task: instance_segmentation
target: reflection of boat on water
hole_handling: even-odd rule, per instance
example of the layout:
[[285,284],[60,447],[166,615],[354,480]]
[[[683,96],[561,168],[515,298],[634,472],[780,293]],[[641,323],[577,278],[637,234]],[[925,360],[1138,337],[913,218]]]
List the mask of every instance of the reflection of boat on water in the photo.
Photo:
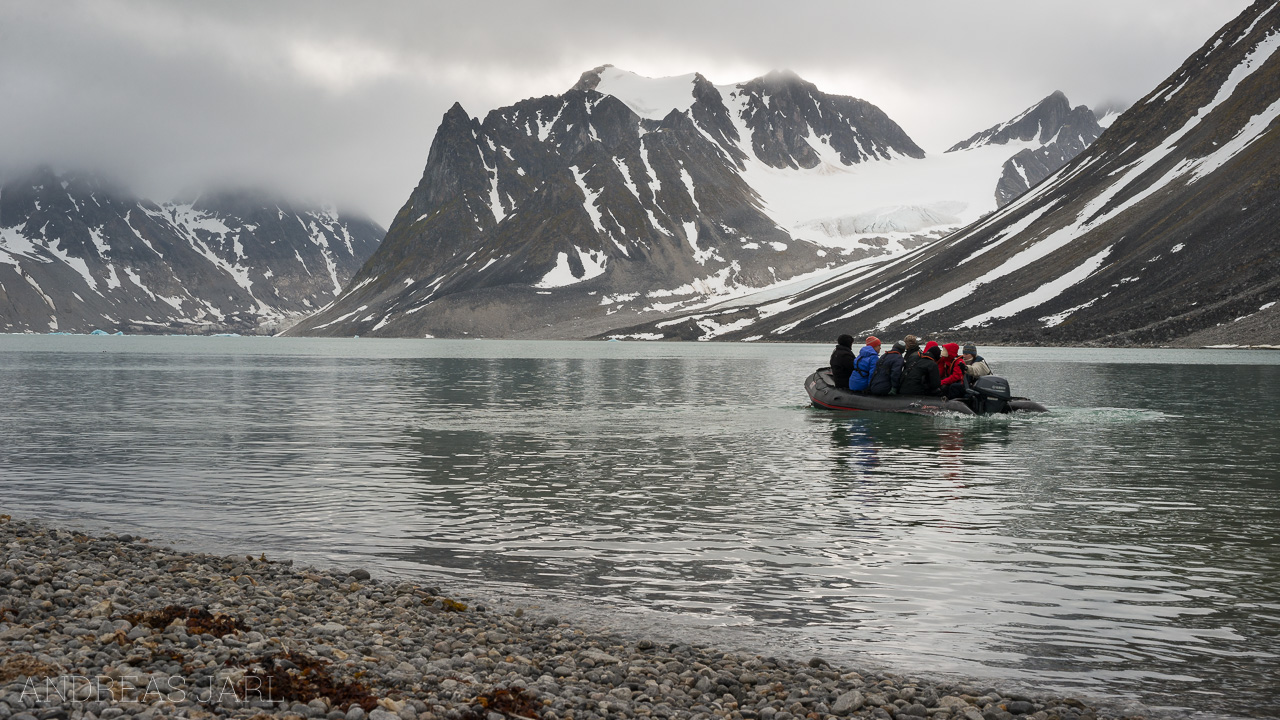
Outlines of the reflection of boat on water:
[[830,368],[820,368],[806,379],[805,388],[814,406],[837,411],[874,411],[934,415],[947,412],[969,415],[1005,414],[1015,412],[1046,412],[1047,408],[1041,404],[1027,399],[1013,397],[1006,379],[996,376],[987,376],[979,379],[970,387],[968,399],[948,399],[925,396],[868,396],[835,386]]

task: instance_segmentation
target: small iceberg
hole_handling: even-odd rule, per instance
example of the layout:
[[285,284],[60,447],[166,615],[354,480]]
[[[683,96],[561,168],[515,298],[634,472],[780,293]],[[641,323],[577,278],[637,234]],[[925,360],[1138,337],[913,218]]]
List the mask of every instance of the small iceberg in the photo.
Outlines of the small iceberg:
[[94,329],[88,334],[94,336],[106,336],[110,334],[100,329]]

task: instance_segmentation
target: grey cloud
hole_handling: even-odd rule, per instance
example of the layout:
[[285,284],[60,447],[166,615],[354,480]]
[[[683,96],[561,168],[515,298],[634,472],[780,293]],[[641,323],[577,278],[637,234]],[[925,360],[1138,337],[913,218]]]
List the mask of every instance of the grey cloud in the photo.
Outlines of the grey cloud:
[[554,2],[428,3],[249,2],[176,3],[147,0],[60,1],[0,4],[0,171],[36,162],[101,169],[154,196],[210,182],[242,182],[354,205],[387,224],[417,181],[439,118],[455,100],[475,116],[525,97],[564,91],[587,69],[608,62],[652,77],[698,71],[719,84],[744,80],[776,68],[790,68],[829,91],[860,96],[881,106],[929,151],[938,151],[1061,88],[1075,103],[1131,102],[1149,91],[1246,4],[1245,0],[1166,0],[1144,3],[1084,0],[1069,5],[998,0],[885,2],[682,2],[618,3]]

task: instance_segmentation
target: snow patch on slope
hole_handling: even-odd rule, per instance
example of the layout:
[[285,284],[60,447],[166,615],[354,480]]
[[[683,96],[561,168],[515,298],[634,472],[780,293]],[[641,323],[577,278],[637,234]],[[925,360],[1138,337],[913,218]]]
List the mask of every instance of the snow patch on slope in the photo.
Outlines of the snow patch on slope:
[[990,311],[966,320],[954,329],[978,326],[988,323],[992,320],[1011,316],[1030,308],[1039,306],[1060,295],[1069,288],[1085,280],[1100,268],[1111,251],[1113,246],[1108,246],[1072,270],[1039,287],[1026,295],[1004,304]]
[[642,118],[660,120],[673,110],[684,112],[694,104],[693,89],[695,74],[658,78],[650,78],[609,66],[599,74],[600,81],[596,88],[598,92],[615,97]]
[[588,213],[597,232],[604,237],[609,237],[601,221],[602,217],[597,205],[600,193],[591,190],[586,184],[584,175],[578,167],[570,166],[570,170],[577,185],[583,194],[584,198],[583,206]]
[[607,265],[607,257],[604,253],[594,251],[590,252],[574,247],[584,271],[583,276],[577,277],[573,274],[569,261],[569,255],[564,252],[558,253],[556,265],[534,287],[545,289],[556,288],[587,281],[604,273]]
[[20,231],[19,226],[5,228],[0,226],[0,254],[0,262],[15,265],[19,263],[11,256],[16,255],[38,260],[36,245]]

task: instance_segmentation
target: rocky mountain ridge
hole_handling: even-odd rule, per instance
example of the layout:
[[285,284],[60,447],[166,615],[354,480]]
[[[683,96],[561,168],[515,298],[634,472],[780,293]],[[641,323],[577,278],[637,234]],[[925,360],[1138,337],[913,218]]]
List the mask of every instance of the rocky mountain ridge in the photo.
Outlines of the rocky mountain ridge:
[[93,176],[57,173],[45,167],[0,185],[0,332],[54,332],[199,333],[222,332],[254,333],[275,331],[330,302],[379,243],[384,231],[370,220],[341,214],[331,208],[297,207],[261,193],[241,190],[211,193],[186,202],[154,203]]
[[[865,100],[828,94],[790,72],[777,72],[737,85],[717,86],[699,74],[653,80],[604,65],[587,72],[563,95],[528,99],[473,119],[459,104],[447,111],[432,143],[422,178],[393,222],[384,243],[334,303],[293,330],[294,334],[418,336],[500,336],[579,333],[583,327],[618,326],[857,261],[904,253],[996,208],[994,189],[1003,165],[1016,150],[993,143],[931,160],[883,111]],[[978,183],[955,183],[958,167],[960,175],[990,178]]]
[[1060,168],[1094,142],[1103,133],[1094,112],[1084,104],[1073,108],[1061,90],[1055,92],[1011,120],[974,135],[950,148],[947,152],[956,152],[986,145],[1005,145],[1012,142],[1035,143],[1039,147],[1025,147],[1005,162],[995,192],[998,207],[1003,207]]
[[1163,83],[1116,119],[1095,143],[1053,175],[994,214],[937,243],[888,260],[833,272],[762,299],[744,298],[699,312],[633,326],[619,336],[829,341],[841,332],[941,336],[990,343],[1140,345],[1267,345],[1280,343],[1280,261],[1274,234],[1280,223],[1280,44],[1280,2],[1256,2],[1218,32]]

